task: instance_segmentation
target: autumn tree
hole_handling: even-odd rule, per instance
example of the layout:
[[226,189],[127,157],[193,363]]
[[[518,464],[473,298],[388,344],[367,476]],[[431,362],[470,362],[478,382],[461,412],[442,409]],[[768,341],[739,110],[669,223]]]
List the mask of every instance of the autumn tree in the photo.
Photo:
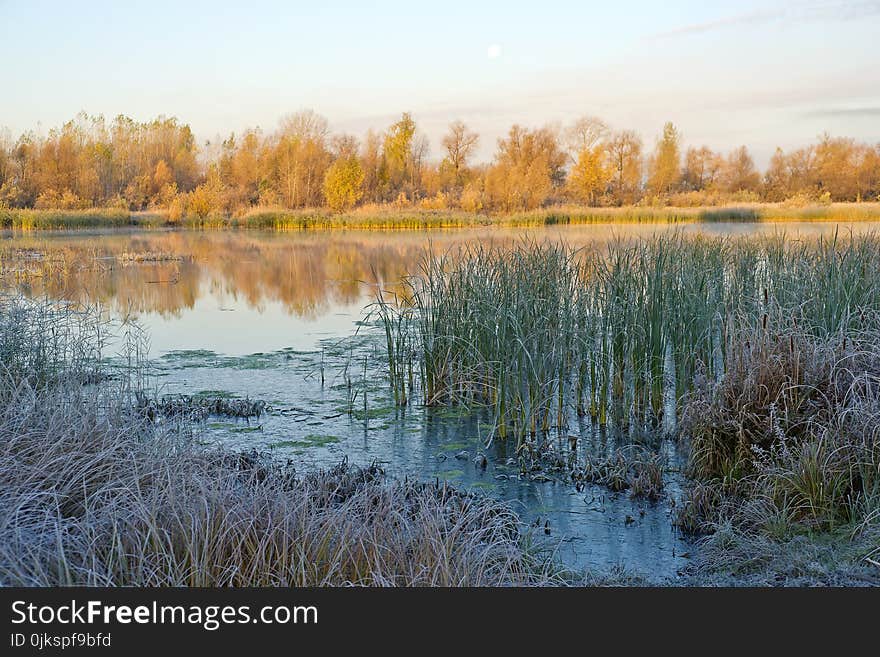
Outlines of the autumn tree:
[[473,154],[479,142],[479,135],[469,130],[463,122],[455,121],[450,126],[447,133],[441,141],[446,154],[439,169],[449,171],[453,185],[457,190],[463,188],[466,178],[468,161]]
[[359,145],[356,137],[349,134],[339,134],[333,136],[330,141],[330,149],[334,159],[357,157]]
[[216,164],[209,166],[205,181],[190,192],[187,199],[187,208],[189,213],[203,219],[211,215],[219,214],[224,210],[223,187],[219,170]]
[[611,181],[610,186],[613,199],[619,205],[635,202],[641,192],[642,178],[642,141],[634,131],[621,131],[613,134],[607,144],[608,155],[611,171]]
[[557,133],[549,127],[531,130],[515,124],[509,131],[507,138],[499,140],[494,164],[487,172],[484,190],[489,201],[494,207],[507,211],[538,208],[548,197],[554,188],[561,186],[564,180],[566,155],[560,147]]
[[857,146],[855,174],[857,194],[855,201],[874,200],[880,201],[880,144],[874,147],[864,144]]
[[158,117],[151,122],[140,123],[124,116],[117,116],[109,130],[109,144],[99,152],[102,163],[100,178],[102,187],[111,190],[111,195],[122,197],[131,209],[141,209],[150,203],[157,191],[153,178],[158,164],[162,160],[171,172],[173,182],[183,192],[191,190],[200,182],[201,170],[197,160],[197,149],[194,136],[189,126],[180,124],[176,118]]
[[32,207],[41,191],[38,185],[34,174],[36,153],[38,149],[35,136],[31,133],[25,133],[19,137],[13,148],[10,156],[11,162],[11,178],[4,183],[3,192],[3,202],[12,207]]
[[804,193],[811,195],[815,194],[817,190],[817,183],[815,173],[815,146],[808,146],[796,150],[786,155],[785,160],[787,171],[789,194]]
[[258,203],[266,178],[266,168],[267,150],[262,143],[261,136],[258,130],[247,130],[239,137],[233,134],[223,142],[220,164],[220,174],[223,185],[227,188],[233,205],[246,207]]
[[382,176],[383,169],[382,146],[382,140],[380,135],[371,129],[366,135],[361,146],[360,157],[361,166],[364,173],[364,182],[363,187],[365,200],[369,202],[378,202],[382,200]]
[[566,131],[566,141],[571,161],[576,162],[579,158],[581,153],[593,150],[608,137],[609,131],[607,124],[600,118],[592,116],[584,116],[577,119]]
[[859,196],[857,176],[858,160],[857,149],[854,140],[845,138],[833,138],[825,133],[815,149],[815,172],[817,187],[823,192],[827,192],[833,200],[845,201],[854,200]]
[[609,131],[606,123],[597,117],[585,116],[578,119],[565,131],[565,141],[571,164],[567,179],[567,188],[569,195],[577,201],[593,205],[605,191],[610,180],[610,169],[608,165],[607,149],[604,141]]
[[352,208],[360,199],[363,193],[364,173],[357,157],[353,154],[348,154],[336,159],[326,172],[323,184],[323,192],[327,203],[331,210],[339,212]]
[[405,186],[414,178],[414,149],[416,125],[410,113],[405,112],[400,119],[389,128],[384,138],[382,153],[382,163],[380,169],[380,183],[384,186],[386,199],[392,200],[402,193],[406,193]]
[[419,195],[422,185],[422,179],[427,163],[430,150],[430,146],[428,138],[423,134],[416,133],[412,143],[408,185],[408,193],[411,200],[415,200]]
[[323,179],[331,159],[327,144],[329,130],[327,120],[309,109],[284,117],[275,138],[271,156],[271,178],[285,206],[290,208],[313,207],[320,205]]
[[570,193],[576,200],[591,205],[595,205],[598,199],[605,191],[611,179],[611,170],[607,163],[607,153],[604,144],[598,144],[594,147],[581,150],[575,163],[571,168],[568,175],[567,186]]
[[791,190],[791,179],[788,164],[788,159],[782,149],[777,147],[765,173],[763,182],[764,188],[763,194],[765,198],[774,201],[782,201],[789,197]]
[[760,176],[754,164],[754,161],[746,146],[742,146],[733,150],[724,161],[719,177],[724,190],[731,193],[742,192],[756,192],[760,183]]
[[564,131],[552,126],[533,130],[514,125],[501,141],[491,164],[473,163],[479,137],[457,120],[442,139],[442,158],[431,162],[428,142],[408,112],[383,133],[368,132],[362,142],[348,135],[331,135],[326,119],[305,110],[282,119],[276,132],[265,137],[257,128],[198,146],[191,128],[174,117],[159,116],[145,123],[122,115],[110,121],[83,113],[43,134],[27,132],[14,139],[8,132],[0,133],[0,202],[2,206],[76,209],[103,205],[130,209],[165,208],[170,215],[226,213],[257,205],[283,205],[293,208],[326,206],[344,210],[359,202],[418,202],[424,208],[445,208],[453,204],[469,211],[530,209],[566,197],[581,203],[635,203],[642,197],[643,186],[659,197],[679,191],[698,192],[682,202],[707,203],[744,198],[847,201],[876,200],[880,194],[880,146],[824,134],[815,145],[774,153],[764,174],[759,173],[745,145],[723,156],[705,146],[688,148],[682,164],[679,130],[668,123],[645,168],[640,137],[633,130],[610,133],[605,123],[596,117],[582,117]]
[[717,182],[718,176],[723,164],[723,156],[704,145],[699,147],[689,147],[686,153],[684,170],[682,175],[684,188],[689,191],[701,191],[713,189]]
[[[4,202],[20,205],[50,204],[62,204],[66,207],[85,207],[111,203],[128,192],[132,196],[125,200],[126,205],[135,209],[145,207],[164,185],[169,174],[174,178],[173,182],[193,188],[200,175],[195,158],[195,144],[188,126],[180,125],[177,120],[160,117],[150,123],[139,123],[125,117],[118,117],[109,128],[102,117],[82,113],[40,139],[31,133],[23,135],[8,152],[5,179],[0,185]],[[164,183],[158,186],[154,178],[159,162],[166,163],[158,169]]]
[[667,122],[664,126],[662,138],[658,141],[654,153],[649,162],[649,169],[648,186],[651,192],[656,195],[665,196],[677,190],[681,180],[680,134],[671,122]]
[[160,159],[153,170],[153,185],[156,190],[160,189],[164,186],[174,182],[173,172],[164,159]]
[[11,154],[12,146],[11,133],[7,130],[0,130],[0,207],[10,205],[7,198],[13,196],[12,191],[14,183],[13,172],[13,167]]

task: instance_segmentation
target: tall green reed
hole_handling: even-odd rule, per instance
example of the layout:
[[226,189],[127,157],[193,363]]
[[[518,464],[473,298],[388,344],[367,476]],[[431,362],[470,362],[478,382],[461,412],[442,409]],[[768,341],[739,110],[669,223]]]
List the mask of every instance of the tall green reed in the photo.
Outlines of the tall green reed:
[[634,433],[658,428],[668,413],[673,417],[698,375],[718,381],[724,374],[732,329],[765,322],[770,308],[817,335],[860,331],[880,312],[880,289],[872,272],[880,271],[880,240],[875,235],[822,238],[811,241],[790,240],[783,234],[766,237],[733,238],[687,237],[676,233],[639,240],[613,239],[602,249],[596,245],[577,250],[563,243],[523,241],[511,248],[475,244],[439,255],[426,252],[419,271],[405,282],[406,293],[393,299],[381,293],[377,300],[378,314],[386,332],[390,379],[398,404],[419,395],[424,405],[457,404],[490,408],[495,422],[495,435],[520,441],[555,429],[564,430],[574,415],[587,416],[599,427],[611,426]]

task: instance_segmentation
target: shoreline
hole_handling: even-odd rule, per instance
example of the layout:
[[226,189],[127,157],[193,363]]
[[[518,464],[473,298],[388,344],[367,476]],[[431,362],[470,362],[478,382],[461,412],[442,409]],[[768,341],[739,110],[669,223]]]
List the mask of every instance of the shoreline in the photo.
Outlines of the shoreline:
[[687,207],[647,207],[639,206],[605,207],[557,206],[526,212],[492,215],[449,210],[402,209],[386,208],[374,209],[362,208],[350,212],[337,214],[322,210],[255,209],[241,215],[212,215],[201,217],[185,217],[174,222],[162,211],[135,212],[98,208],[83,210],[0,209],[0,230],[18,232],[104,229],[142,231],[188,229],[193,230],[266,230],[280,232],[381,231],[427,231],[482,227],[520,228],[563,225],[766,223],[856,223],[880,221],[880,202],[862,202],[804,206],[798,207],[769,203]]

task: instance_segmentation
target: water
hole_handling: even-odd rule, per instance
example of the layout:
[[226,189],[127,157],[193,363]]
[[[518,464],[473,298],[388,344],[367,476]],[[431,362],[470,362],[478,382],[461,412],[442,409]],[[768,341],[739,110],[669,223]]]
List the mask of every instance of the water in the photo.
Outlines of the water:
[[[168,232],[137,233],[4,235],[0,241],[0,285],[7,290],[101,304],[116,314],[135,317],[149,336],[148,354],[157,392],[247,396],[267,401],[272,409],[256,421],[211,418],[199,428],[199,440],[249,450],[270,451],[301,469],[330,466],[345,458],[358,465],[378,461],[392,476],[447,480],[509,501],[535,529],[535,536],[555,549],[568,566],[602,571],[620,565],[657,579],[675,576],[694,548],[673,529],[670,516],[681,483],[675,471],[667,475],[665,498],[658,502],[637,501],[595,485],[579,491],[565,481],[522,479],[510,448],[497,441],[487,446],[488,426],[479,418],[450,411],[394,406],[382,377],[381,340],[364,315],[378,288],[394,291],[403,276],[415,273],[426,248],[441,252],[456,245],[478,241],[508,244],[522,238],[563,239],[574,245],[585,245],[615,236],[647,236],[672,230],[727,235],[784,230],[791,237],[833,232],[835,225],[820,224],[713,224],[676,227],[659,225],[559,227],[540,229],[483,229],[435,232],[287,234]],[[586,425],[569,427],[568,434],[579,436],[578,450],[609,450],[613,445]],[[853,231],[876,230],[875,224],[856,224]],[[480,453],[488,456],[486,469],[473,461]]]

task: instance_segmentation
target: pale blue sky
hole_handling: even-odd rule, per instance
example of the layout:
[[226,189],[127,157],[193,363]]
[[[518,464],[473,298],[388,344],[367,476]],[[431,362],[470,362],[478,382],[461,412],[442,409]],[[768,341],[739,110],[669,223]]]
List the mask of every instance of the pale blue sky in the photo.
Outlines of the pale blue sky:
[[411,111],[439,154],[439,138],[448,122],[460,117],[482,134],[481,156],[491,155],[496,139],[513,123],[567,122],[584,113],[602,116],[615,128],[636,128],[650,147],[667,119],[679,125],[687,144],[706,143],[721,150],[747,143],[762,165],[775,148],[802,145],[824,131],[880,142],[880,1],[853,0],[744,2],[675,0],[664,2],[505,1],[373,2],[222,1],[70,2],[0,0],[0,124],[15,133],[40,126],[43,132],[83,110],[111,117],[121,112],[142,120],[163,113],[187,121],[202,140],[257,124],[269,132],[286,113],[309,107],[327,116],[333,128],[361,135],[369,126],[383,128],[404,110]]

